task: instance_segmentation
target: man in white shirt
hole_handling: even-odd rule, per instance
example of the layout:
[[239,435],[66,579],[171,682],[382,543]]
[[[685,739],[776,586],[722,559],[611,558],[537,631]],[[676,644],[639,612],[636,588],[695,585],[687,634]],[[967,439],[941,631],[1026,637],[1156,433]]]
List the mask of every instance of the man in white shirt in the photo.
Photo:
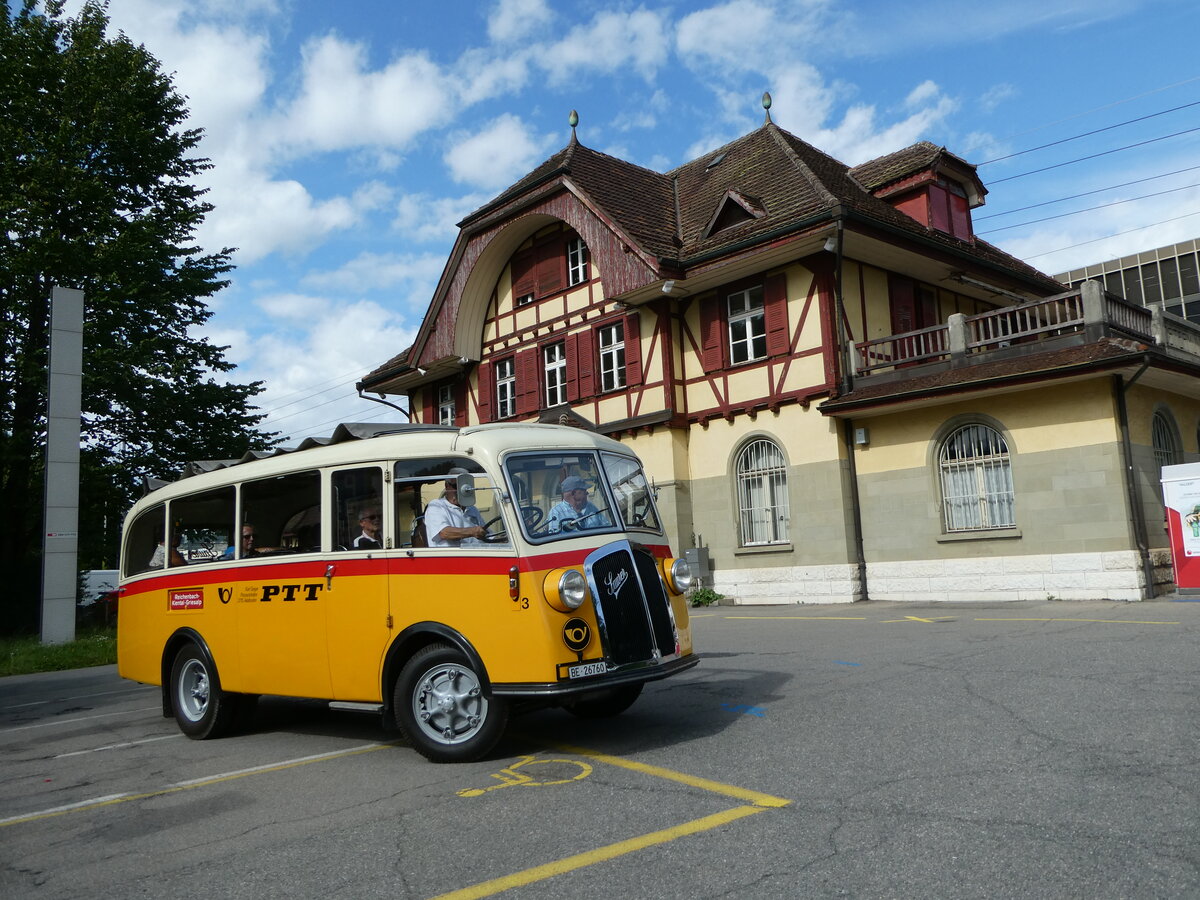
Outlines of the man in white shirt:
[[482,516],[475,506],[463,507],[458,503],[456,475],[466,473],[465,469],[455,467],[448,473],[442,497],[433,500],[425,507],[424,522],[430,547],[482,546],[487,533],[483,526]]

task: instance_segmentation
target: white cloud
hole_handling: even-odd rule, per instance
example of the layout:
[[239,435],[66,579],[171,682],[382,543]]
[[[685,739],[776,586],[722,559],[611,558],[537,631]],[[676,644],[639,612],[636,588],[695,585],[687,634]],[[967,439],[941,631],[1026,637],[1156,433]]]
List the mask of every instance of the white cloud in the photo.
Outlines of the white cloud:
[[545,0],[498,0],[488,18],[488,34],[492,41],[505,44],[518,41],[543,28],[552,20],[553,14]]
[[665,13],[640,8],[631,12],[600,12],[588,24],[576,26],[561,40],[538,48],[531,58],[547,72],[552,83],[560,84],[582,72],[589,71],[610,73],[632,68],[649,81],[659,69],[667,64],[671,46]]
[[391,226],[405,239],[420,243],[442,242],[448,245],[456,239],[458,231],[457,223],[492,198],[492,192],[481,192],[458,197],[435,197],[425,194],[409,194],[401,198],[395,208],[396,214]]
[[345,293],[359,293],[384,290],[407,283],[415,294],[418,290],[426,305],[445,264],[445,256],[441,254],[413,255],[364,252],[335,269],[321,272],[315,271],[303,276],[304,285],[328,291],[339,291]]
[[368,72],[366,48],[332,34],[307,42],[302,50],[301,73],[302,86],[298,96],[286,106],[272,132],[276,145],[286,154],[334,151],[366,146],[403,148],[423,132],[446,123],[453,117],[455,89],[443,70],[422,53],[402,55],[380,70]]
[[536,166],[547,153],[553,139],[535,138],[521,119],[511,114],[504,114],[491,121],[480,130],[470,134],[460,133],[452,136],[444,159],[452,178],[457,182],[489,189],[504,188]]

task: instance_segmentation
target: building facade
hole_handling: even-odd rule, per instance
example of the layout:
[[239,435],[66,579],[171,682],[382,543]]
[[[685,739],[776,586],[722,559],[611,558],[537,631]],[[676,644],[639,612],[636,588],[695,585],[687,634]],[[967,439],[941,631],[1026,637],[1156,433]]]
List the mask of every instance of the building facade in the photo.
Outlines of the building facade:
[[566,421],[629,443],[648,464],[673,545],[707,549],[714,587],[738,603],[1095,598],[1142,599],[1171,586],[1157,466],[1200,459],[1200,330],[1177,316],[1129,304],[1093,281],[1071,289],[974,236],[971,216],[987,193],[973,166],[944,149],[924,142],[851,168],[776,126],[768,115],[763,127],[671,172],[657,173],[591,150],[576,140],[465,220],[414,344],[363,378],[359,391],[407,397],[414,420],[462,425],[496,421]]
[[1087,266],[1057,275],[1056,279],[1073,288],[1087,280],[1100,280],[1108,292],[1147,307],[1162,306],[1167,312],[1200,324],[1200,240],[1195,239]]

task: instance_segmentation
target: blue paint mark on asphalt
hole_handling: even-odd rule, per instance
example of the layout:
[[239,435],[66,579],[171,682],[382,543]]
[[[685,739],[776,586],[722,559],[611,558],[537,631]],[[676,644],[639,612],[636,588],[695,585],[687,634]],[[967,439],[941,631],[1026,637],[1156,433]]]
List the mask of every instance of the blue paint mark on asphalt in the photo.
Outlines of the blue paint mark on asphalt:
[[861,663],[835,660],[834,663],[840,665],[849,666],[853,666],[857,667],[862,665]]
[[737,705],[726,703],[721,706],[722,708],[732,712],[740,712],[758,717],[765,717],[767,711],[763,708],[746,705]]

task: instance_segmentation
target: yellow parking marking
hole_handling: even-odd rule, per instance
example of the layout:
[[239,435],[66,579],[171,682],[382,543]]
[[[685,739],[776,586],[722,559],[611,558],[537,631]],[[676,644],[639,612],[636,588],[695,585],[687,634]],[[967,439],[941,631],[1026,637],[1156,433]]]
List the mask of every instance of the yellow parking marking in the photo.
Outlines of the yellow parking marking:
[[1181,622],[1132,620],[1111,620],[1065,617],[1029,618],[1010,617],[1012,618],[978,618],[974,621],[1000,622],[1005,621],[1054,622],[1081,622],[1111,624],[1169,625],[1181,625]]
[[[460,790],[456,792],[459,797],[475,797],[502,788],[516,786],[526,786],[530,787],[560,785],[580,780],[591,774],[593,767],[587,763],[566,759],[539,759],[533,756],[523,756],[522,761],[514,764],[491,776],[501,782],[482,789],[473,788]],[[579,767],[580,773],[567,778],[544,781],[534,781],[533,776],[525,772],[517,772],[517,768],[524,768],[547,764],[556,764]]]
[[764,806],[741,806],[679,825],[591,850],[462,889],[439,895],[431,900],[474,900],[540,881],[690,835],[713,829],[745,817],[766,811]]
[[900,619],[882,620],[881,624],[899,623],[903,623],[911,621],[930,624],[934,624],[942,622],[952,621],[957,617],[949,616],[929,618],[925,618],[914,616],[906,616]]
[[396,745],[392,742],[363,745],[344,750],[294,759],[182,782],[149,792],[109,795],[72,804],[0,820],[0,827],[31,822],[56,817],[70,813],[96,809],[123,803],[167,795],[191,789],[209,786],[250,776],[281,771],[323,761],[367,753]]

